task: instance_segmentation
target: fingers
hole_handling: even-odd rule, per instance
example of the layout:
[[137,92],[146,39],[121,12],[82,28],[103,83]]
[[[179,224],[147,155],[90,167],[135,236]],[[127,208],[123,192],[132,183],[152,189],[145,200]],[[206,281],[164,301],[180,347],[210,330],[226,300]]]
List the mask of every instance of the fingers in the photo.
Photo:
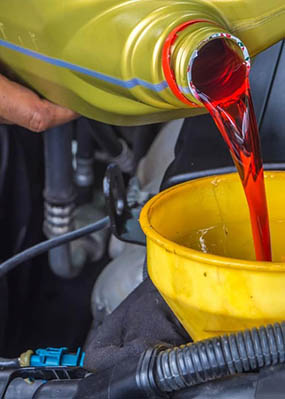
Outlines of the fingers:
[[30,130],[34,132],[41,132],[47,130],[51,128],[68,122],[72,120],[77,118],[79,115],[72,111],[68,109],[54,104],[46,100],[38,98],[37,102],[33,105],[26,116],[25,121],[22,121],[22,126],[26,127]]
[[[66,123],[79,117],[80,115],[66,108],[52,103],[46,100],[40,100],[41,104],[40,113],[34,118],[33,123],[30,123],[34,129],[31,130],[40,132],[41,131]],[[38,118],[37,121],[38,125],[34,126],[34,123],[36,123],[36,118]]]
[[70,110],[52,103],[46,100],[42,99],[32,91],[0,75],[0,123],[16,124],[35,132],[40,132],[61,124],[68,122],[78,117],[79,115]]

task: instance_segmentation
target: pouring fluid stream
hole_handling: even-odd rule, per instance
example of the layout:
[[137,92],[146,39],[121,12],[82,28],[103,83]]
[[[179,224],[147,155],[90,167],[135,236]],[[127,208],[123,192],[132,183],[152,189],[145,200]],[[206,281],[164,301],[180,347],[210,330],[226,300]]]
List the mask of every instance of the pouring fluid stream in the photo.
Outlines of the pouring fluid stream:
[[265,189],[263,167],[259,135],[250,90],[247,67],[237,44],[225,39],[215,39],[207,43],[199,50],[192,67],[192,80],[198,97],[209,111],[221,133],[228,147],[239,174],[244,190],[249,208],[251,224],[256,257],[257,261],[271,261],[271,249],[269,223]]

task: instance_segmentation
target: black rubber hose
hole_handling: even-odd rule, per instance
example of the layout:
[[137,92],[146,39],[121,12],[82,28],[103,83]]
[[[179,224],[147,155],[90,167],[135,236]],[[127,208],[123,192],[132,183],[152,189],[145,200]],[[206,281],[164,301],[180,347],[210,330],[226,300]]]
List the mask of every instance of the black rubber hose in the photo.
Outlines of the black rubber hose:
[[88,120],[92,130],[91,130],[94,138],[102,149],[113,158],[119,156],[123,149],[122,143],[118,138],[113,126],[93,120]]
[[93,198],[93,187],[95,179],[94,167],[94,163],[95,141],[90,131],[91,129],[88,122],[85,118],[81,118],[77,121],[76,136],[77,143],[76,160],[76,168],[74,176],[74,180],[77,187],[77,195],[76,199],[77,205],[82,205],[91,202]]
[[16,369],[20,367],[19,359],[17,358],[12,359],[2,358],[0,356],[0,370],[7,369]]
[[45,187],[44,194],[45,200],[52,204],[59,205],[63,204],[64,205],[69,204],[74,201],[75,193],[73,182],[72,153],[71,147],[72,137],[72,129],[70,124],[63,126],[57,127],[49,130],[44,133],[45,163]]
[[9,369],[17,369],[21,366],[20,365],[19,359],[15,358],[16,359],[7,359],[3,357],[0,357],[0,370]]
[[87,120],[85,118],[81,118],[77,121],[76,130],[77,149],[76,156],[79,158],[89,159],[94,157],[95,143],[94,137],[92,136],[92,132],[90,132],[90,127]]
[[0,265],[0,278],[8,272],[13,269],[18,265],[31,259],[51,249],[66,243],[80,238],[95,232],[103,229],[109,226],[110,222],[109,217],[105,217],[96,222],[57,237],[47,240],[27,249],[7,260]]
[[285,321],[280,324],[278,323],[262,327],[213,338],[182,346],[160,351],[157,354],[153,371],[154,378],[157,388],[162,392],[172,392],[226,376],[256,370],[262,367],[274,365],[285,362]]
[[[73,216],[73,212],[75,205],[75,192],[73,180],[72,153],[72,124],[69,124],[48,130],[44,135],[45,161],[45,188],[44,193],[46,213],[45,211],[44,231],[49,238],[53,237],[72,230]],[[49,251],[49,263],[50,267],[55,274],[64,278],[73,278],[80,272],[86,260],[87,254],[82,258],[82,264],[75,266],[72,260],[70,242]]]
[[[51,129],[45,133],[45,188],[44,192],[45,202],[45,214],[44,231],[49,238],[59,235],[72,230],[73,226],[73,216],[75,205],[75,192],[72,159],[72,148],[73,124],[70,124]],[[88,254],[83,245],[78,244],[75,248],[70,243],[66,243],[49,251],[49,263],[50,267],[55,274],[64,278],[72,278],[78,275],[84,266],[88,258]]]

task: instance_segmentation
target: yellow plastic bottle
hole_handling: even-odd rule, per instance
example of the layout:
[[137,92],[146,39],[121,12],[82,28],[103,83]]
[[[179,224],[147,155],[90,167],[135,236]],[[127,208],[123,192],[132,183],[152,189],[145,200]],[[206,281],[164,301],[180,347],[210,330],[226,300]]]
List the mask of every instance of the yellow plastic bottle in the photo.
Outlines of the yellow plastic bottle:
[[[5,0],[0,3],[0,61],[16,74],[17,78],[47,98],[59,104],[64,105],[88,117],[113,124],[124,125],[132,125],[149,123],[189,116],[205,112],[203,106],[193,95],[186,76],[191,57],[201,44],[223,33],[232,35],[230,39],[243,42],[251,57],[284,37],[285,15],[284,0],[261,1],[257,0],[123,0],[9,0],[9,6]],[[172,81],[166,75],[163,66],[163,53],[172,71]],[[181,95],[176,96],[173,81]],[[171,42],[167,53],[166,48],[171,37]]]

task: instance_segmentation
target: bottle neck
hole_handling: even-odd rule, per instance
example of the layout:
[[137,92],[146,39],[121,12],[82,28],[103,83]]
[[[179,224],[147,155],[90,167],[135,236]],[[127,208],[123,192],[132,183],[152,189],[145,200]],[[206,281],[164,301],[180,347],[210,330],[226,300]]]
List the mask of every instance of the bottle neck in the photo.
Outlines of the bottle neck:
[[[163,53],[164,59],[164,63],[163,67],[165,76],[170,88],[175,96],[183,103],[193,107],[202,107],[195,85],[192,79],[192,68],[195,60],[203,46],[213,40],[225,40],[232,41],[240,52],[240,54],[247,66],[248,73],[250,69],[250,58],[247,50],[244,44],[236,37],[232,35],[224,28],[211,21],[197,20],[198,21],[183,24],[170,33],[166,42]],[[167,73],[166,62],[172,73]],[[165,50],[166,46],[169,50],[169,55]]]

